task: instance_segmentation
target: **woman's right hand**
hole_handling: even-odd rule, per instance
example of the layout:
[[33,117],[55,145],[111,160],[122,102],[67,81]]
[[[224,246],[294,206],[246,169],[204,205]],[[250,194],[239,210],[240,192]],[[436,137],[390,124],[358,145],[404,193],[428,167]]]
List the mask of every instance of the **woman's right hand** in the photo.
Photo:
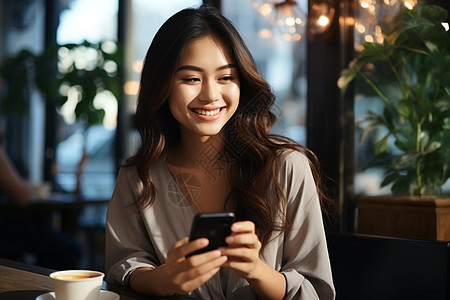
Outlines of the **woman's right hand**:
[[189,243],[189,237],[176,242],[168,252],[166,263],[159,267],[164,279],[162,283],[170,294],[185,294],[192,291],[204,283],[217,273],[222,265],[227,261],[227,256],[223,256],[220,250],[215,250],[192,256],[186,257],[189,254],[205,247],[208,245],[208,240],[204,238],[197,239]]

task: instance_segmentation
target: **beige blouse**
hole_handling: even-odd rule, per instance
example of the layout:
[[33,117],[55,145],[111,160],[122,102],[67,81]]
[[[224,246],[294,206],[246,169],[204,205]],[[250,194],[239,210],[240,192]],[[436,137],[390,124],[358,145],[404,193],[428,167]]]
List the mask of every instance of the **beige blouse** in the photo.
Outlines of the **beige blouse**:
[[[134,167],[120,168],[115,189],[108,208],[106,230],[106,281],[127,285],[129,277],[133,270],[140,267],[157,267],[165,262],[168,251],[176,241],[188,236],[195,211],[184,197],[166,166],[164,158],[160,158],[150,169],[150,175],[157,186],[157,194],[154,204],[144,210],[138,210],[135,205],[136,199],[143,186]],[[290,152],[284,155],[279,174],[281,182],[288,196],[287,217],[293,226],[292,230],[282,235],[277,235],[266,247],[262,259],[271,267],[285,275],[287,282],[287,299],[334,299],[335,295],[320,206],[312,174],[306,157],[299,152]],[[248,282],[240,277],[232,270],[222,268],[215,276],[190,294],[203,299],[257,299]]]

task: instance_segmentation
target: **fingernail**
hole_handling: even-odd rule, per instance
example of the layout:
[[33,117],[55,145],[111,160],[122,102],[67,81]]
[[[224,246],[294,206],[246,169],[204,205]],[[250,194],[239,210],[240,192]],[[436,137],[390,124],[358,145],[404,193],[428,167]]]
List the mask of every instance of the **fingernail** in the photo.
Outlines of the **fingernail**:
[[208,239],[204,238],[202,238],[198,240],[199,247],[200,246],[204,246],[208,245],[209,242]]

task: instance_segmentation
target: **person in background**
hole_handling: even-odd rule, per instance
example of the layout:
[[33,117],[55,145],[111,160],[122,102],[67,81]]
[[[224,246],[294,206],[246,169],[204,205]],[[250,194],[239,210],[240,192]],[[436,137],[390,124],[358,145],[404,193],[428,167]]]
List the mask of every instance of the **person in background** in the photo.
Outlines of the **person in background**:
[[[321,206],[326,199],[321,186],[317,159],[311,151],[284,137],[269,134],[276,118],[271,109],[275,98],[268,84],[258,72],[252,57],[240,35],[230,22],[213,8],[204,5],[197,9],[185,9],[170,17],[159,29],[148,50],[142,72],[136,114],[136,122],[142,141],[136,153],[121,167],[107,213],[106,236],[106,280],[128,286],[143,294],[166,296],[176,294],[187,294],[203,299],[334,299],[335,295],[323,223]],[[188,237],[193,218],[196,213],[233,211],[238,219],[231,227],[232,233],[226,240],[228,246],[200,254],[188,255],[207,246],[209,240],[202,238],[190,241]]]
[[22,179],[22,178],[10,161],[3,149],[0,146],[0,191],[2,191],[7,195],[8,195],[12,203],[18,206],[22,207],[27,205],[31,196],[31,186],[28,181]]
[[[0,142],[0,194],[8,203],[2,203],[0,210],[0,257],[15,260],[26,262],[25,255],[28,254],[33,257],[34,264],[44,267],[59,270],[76,268],[82,255],[82,244],[74,237],[64,233],[58,232],[53,229],[51,216],[47,214],[35,213],[27,209],[32,197],[32,193],[31,184],[21,176],[10,160],[7,154],[3,149]],[[0,141],[2,138],[2,132],[0,132]]]

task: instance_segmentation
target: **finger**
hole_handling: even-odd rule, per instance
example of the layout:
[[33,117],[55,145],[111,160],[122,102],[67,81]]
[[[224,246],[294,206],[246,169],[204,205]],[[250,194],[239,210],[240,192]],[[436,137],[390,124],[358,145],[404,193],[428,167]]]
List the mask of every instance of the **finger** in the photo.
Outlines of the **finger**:
[[208,252],[190,257],[186,262],[190,267],[188,274],[195,276],[199,276],[210,271],[211,270],[221,266],[228,260],[227,256],[222,255],[221,251],[217,250],[212,251]]
[[179,285],[179,289],[178,294],[184,294],[189,292],[195,289],[206,282],[207,281],[217,273],[220,269],[220,268],[224,263],[223,261],[227,262],[226,261],[226,257],[221,257],[221,261],[216,267],[209,269],[204,269],[200,271],[192,271],[192,273],[185,277]]
[[251,234],[237,234],[230,236],[228,236],[225,240],[229,247],[239,247],[243,246],[253,248],[259,248],[260,246],[260,242],[258,238],[254,233],[249,233]]
[[238,222],[232,223],[231,230],[233,233],[248,232],[255,232],[255,226],[253,222],[249,221],[242,221]]
[[167,255],[167,259],[170,260],[179,260],[180,258],[184,258],[189,254],[193,252],[203,248],[207,246],[209,242],[208,239],[203,238],[195,240],[191,242],[189,242],[189,237],[188,239],[187,237],[174,243],[173,247],[169,251]]
[[183,255],[186,256],[198,250],[200,250],[208,246],[209,242],[209,240],[205,238],[198,238],[200,239],[193,240],[193,241],[188,243],[183,249]]
[[228,257],[229,261],[237,260],[242,261],[252,261],[258,258],[258,252],[253,249],[245,248],[246,247],[242,247],[238,248],[220,248],[222,255],[226,255]]
[[207,273],[206,273],[201,276],[196,277],[191,280],[185,281],[182,284],[181,282],[179,290],[176,294],[184,294],[188,293],[192,291],[198,287],[203,284],[216,274],[220,269],[221,268],[216,268]]
[[205,248],[209,243],[208,239],[202,238],[200,238],[186,244],[176,249],[177,251],[177,255],[180,257],[185,257],[195,251]]
[[187,237],[175,242],[170,250],[168,251],[167,258],[168,261],[176,261],[182,258],[181,249],[180,251],[181,247],[182,247],[189,242],[189,237],[188,239]]
[[[220,267],[224,265],[228,259],[226,256],[220,256],[220,251],[216,250],[214,252],[218,252],[219,256],[211,260],[210,258],[207,262],[196,266],[192,266],[185,271],[182,276],[178,278],[178,282],[181,289],[187,291],[194,289],[208,280],[215,274],[219,271]],[[197,261],[202,256],[206,257],[209,253],[197,255]],[[195,261],[194,256],[182,263],[186,263],[189,261]]]
[[184,238],[174,243],[173,248],[177,248],[183,245],[188,243],[189,242],[189,238],[187,237]]
[[198,254],[191,256],[186,260],[188,260],[187,265],[188,263],[190,267],[197,267],[199,266],[215,260],[220,257],[223,256],[221,251],[219,250],[214,250]]

